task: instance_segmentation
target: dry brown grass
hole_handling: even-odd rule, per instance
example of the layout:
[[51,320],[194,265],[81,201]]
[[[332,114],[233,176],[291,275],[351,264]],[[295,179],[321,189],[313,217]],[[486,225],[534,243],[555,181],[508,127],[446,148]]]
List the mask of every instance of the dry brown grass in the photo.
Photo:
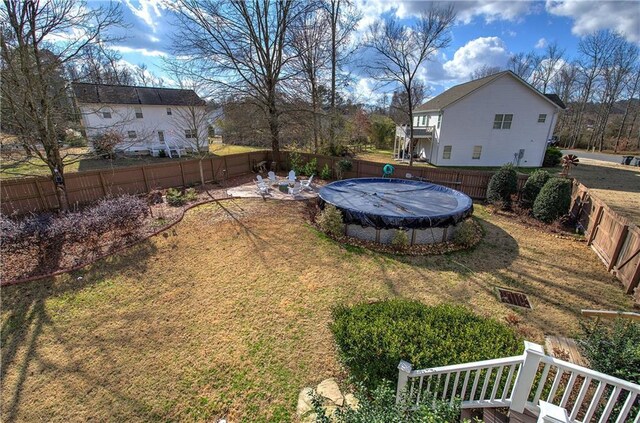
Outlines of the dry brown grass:
[[[577,331],[580,308],[624,309],[631,307],[631,300],[623,295],[618,283],[584,244],[533,231],[501,217],[487,214],[481,207],[476,213],[487,234],[474,250],[441,256],[400,258],[342,246],[317,233],[305,220],[305,206],[299,203],[252,200],[234,200],[193,209],[174,230],[73,275],[3,289],[2,326],[2,413],[4,421],[146,421],[207,420],[225,416],[232,422],[291,421],[299,389],[330,376],[343,376],[328,326],[331,308],[337,303],[351,303],[398,296],[418,299],[430,305],[442,302],[461,303],[484,315],[501,319],[517,316],[518,326],[531,340],[542,341],[543,333],[566,335]],[[530,311],[509,308],[497,301],[494,286],[508,286],[527,293],[535,308]]]

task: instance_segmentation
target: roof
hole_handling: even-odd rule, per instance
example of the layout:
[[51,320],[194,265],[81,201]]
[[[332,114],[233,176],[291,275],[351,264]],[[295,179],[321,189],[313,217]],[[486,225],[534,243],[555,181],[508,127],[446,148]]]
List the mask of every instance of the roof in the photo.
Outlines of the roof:
[[83,83],[73,83],[72,85],[75,96],[79,103],[129,104],[152,105],[165,105],[184,106],[205,105],[205,101],[200,98],[193,90],[187,89],[181,89],[114,85]]
[[414,110],[417,112],[424,111],[441,110],[454,103],[473,92],[482,87],[489,84],[503,76],[510,75],[542,97],[551,102],[556,106],[564,109],[565,107],[559,97],[555,94],[543,94],[511,71],[509,70],[500,72],[478,79],[467,82],[453,87],[447,90],[423,104],[419,106]]

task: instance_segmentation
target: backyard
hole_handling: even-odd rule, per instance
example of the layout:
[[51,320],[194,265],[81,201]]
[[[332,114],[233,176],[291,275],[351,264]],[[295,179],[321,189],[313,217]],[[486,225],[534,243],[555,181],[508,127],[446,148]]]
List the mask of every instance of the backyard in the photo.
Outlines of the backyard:
[[[7,421],[158,421],[227,419],[231,421],[292,421],[299,389],[332,376],[345,379],[328,326],[333,305],[398,297],[416,299],[430,305],[447,302],[465,305],[479,314],[510,322],[528,339],[542,343],[544,334],[573,335],[579,330],[581,308],[630,309],[632,300],[623,294],[618,281],[609,274],[584,242],[561,238],[521,225],[477,206],[475,215],[486,232],[483,241],[472,250],[439,256],[421,257],[392,256],[341,245],[320,234],[308,223],[308,207],[302,202],[281,202],[246,199],[216,202],[190,210],[179,225],[130,249],[81,270],[52,279],[3,288],[2,329],[2,413]],[[533,310],[515,309],[498,302],[494,287],[508,287],[528,293]]]

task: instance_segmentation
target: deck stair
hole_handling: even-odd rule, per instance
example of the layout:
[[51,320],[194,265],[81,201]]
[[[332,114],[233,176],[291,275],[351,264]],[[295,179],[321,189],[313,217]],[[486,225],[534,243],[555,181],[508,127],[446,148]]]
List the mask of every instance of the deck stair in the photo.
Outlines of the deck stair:
[[[399,373],[397,392],[397,401],[409,401],[417,405],[433,398],[452,402],[459,397],[462,410],[509,408],[509,422],[591,422],[640,423],[640,386],[545,354],[541,345],[525,342],[524,354],[517,356],[426,369],[414,370],[409,362],[401,361],[398,367]],[[559,409],[566,411],[566,420],[553,419],[546,414],[559,415]]]

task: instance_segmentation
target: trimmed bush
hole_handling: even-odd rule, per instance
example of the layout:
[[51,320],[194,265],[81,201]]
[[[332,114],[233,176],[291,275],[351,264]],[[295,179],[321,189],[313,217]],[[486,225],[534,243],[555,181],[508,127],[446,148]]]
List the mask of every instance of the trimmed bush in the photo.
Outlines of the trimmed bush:
[[313,157],[310,161],[305,164],[302,168],[302,175],[309,176],[316,174],[317,174],[317,159]]
[[401,229],[397,229],[395,232],[393,237],[391,241],[392,246],[398,250],[401,250],[405,248],[409,245],[409,240],[407,231]]
[[545,152],[545,155],[543,161],[543,167],[555,167],[559,165],[562,157],[563,156],[562,152],[559,148],[555,147],[548,147]]
[[523,207],[528,209],[532,207],[534,202],[540,191],[547,181],[549,180],[550,176],[548,172],[544,170],[535,170],[529,177],[526,181],[522,189],[520,205]]
[[419,302],[395,299],[371,304],[361,304],[350,307],[341,306],[334,309],[331,328],[338,346],[341,360],[355,379],[361,382],[371,390],[384,380],[397,381],[399,360],[409,361],[416,368],[441,366],[495,358],[518,354],[522,348],[521,341],[513,330],[494,320],[480,317],[463,307],[443,304],[431,308]]
[[326,204],[324,208],[318,217],[317,222],[322,231],[331,235],[338,237],[344,235],[344,225],[341,212],[334,206],[330,204]]
[[490,204],[499,205],[503,208],[508,208],[511,204],[511,196],[517,192],[517,174],[512,164],[506,164],[501,167],[491,178],[488,185],[487,194],[487,200]]
[[614,321],[612,325],[605,325],[602,321],[596,320],[595,322],[582,325],[584,335],[579,341],[581,348],[588,359],[593,369],[637,384],[640,384],[640,323],[619,318]]
[[571,180],[562,178],[551,178],[543,186],[533,204],[533,214],[535,218],[546,223],[549,223],[568,213],[571,201]]
[[186,200],[182,194],[183,193],[179,190],[174,188],[169,188],[166,193],[166,200],[168,204],[172,206],[177,207],[184,205],[186,202]]
[[331,175],[331,170],[328,164],[325,164],[321,171],[320,172],[320,178],[324,180],[328,180],[331,179],[332,173]]
[[464,246],[469,246],[473,243],[476,238],[476,230],[473,222],[470,218],[460,223],[459,223],[454,233],[453,239],[453,243]]

